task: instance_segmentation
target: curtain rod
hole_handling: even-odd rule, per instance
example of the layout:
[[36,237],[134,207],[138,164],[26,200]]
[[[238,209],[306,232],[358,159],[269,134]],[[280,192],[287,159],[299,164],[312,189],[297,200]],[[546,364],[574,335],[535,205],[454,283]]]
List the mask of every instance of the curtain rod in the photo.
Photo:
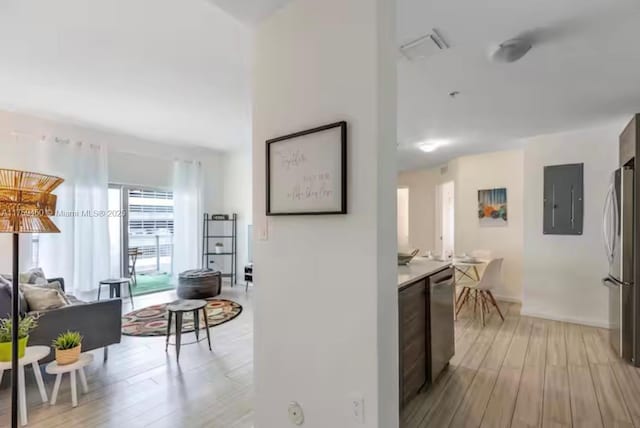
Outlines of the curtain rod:
[[[202,160],[194,159],[195,155],[192,157],[180,157],[170,154],[164,155],[151,152],[146,152],[142,153],[138,151],[124,149],[114,148],[107,143],[104,146],[108,149],[115,153],[127,154],[151,158],[154,159],[160,159],[168,161],[175,161],[198,162],[202,165]],[[52,136],[41,135],[15,130],[13,130],[8,132],[15,137],[21,136],[34,138],[40,141],[49,141]],[[69,139],[62,139],[58,137],[53,137],[57,143],[68,143],[72,141]],[[212,151],[212,155],[220,156],[222,153]],[[103,146],[102,145],[93,145],[99,148]]]
[[[37,136],[39,135],[23,132],[14,130],[9,132],[14,137],[30,137],[41,142],[52,142],[60,144],[71,144],[73,140],[69,139],[65,139],[55,136],[49,136],[45,135]],[[90,148],[94,148],[98,149],[102,148],[102,145],[93,143],[86,143],[80,140],[75,141],[75,143],[80,145],[87,144]]]

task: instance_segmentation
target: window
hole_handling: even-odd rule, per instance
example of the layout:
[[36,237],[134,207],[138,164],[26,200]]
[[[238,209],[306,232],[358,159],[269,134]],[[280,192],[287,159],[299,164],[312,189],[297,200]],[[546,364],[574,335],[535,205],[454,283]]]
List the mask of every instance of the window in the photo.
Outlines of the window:
[[40,266],[39,261],[40,263],[39,256],[39,245],[40,243],[39,238],[39,234],[34,232],[31,236],[31,267],[38,267]]

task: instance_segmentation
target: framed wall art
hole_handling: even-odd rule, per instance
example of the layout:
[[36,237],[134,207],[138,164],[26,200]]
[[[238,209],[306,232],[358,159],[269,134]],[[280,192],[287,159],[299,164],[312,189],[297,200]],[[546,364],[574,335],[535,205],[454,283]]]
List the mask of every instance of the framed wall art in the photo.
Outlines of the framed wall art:
[[270,216],[347,214],[347,123],[343,121],[272,139],[266,142],[266,214]]
[[478,214],[480,226],[487,227],[504,227],[508,225],[507,206],[507,188],[497,188],[495,189],[478,190]]

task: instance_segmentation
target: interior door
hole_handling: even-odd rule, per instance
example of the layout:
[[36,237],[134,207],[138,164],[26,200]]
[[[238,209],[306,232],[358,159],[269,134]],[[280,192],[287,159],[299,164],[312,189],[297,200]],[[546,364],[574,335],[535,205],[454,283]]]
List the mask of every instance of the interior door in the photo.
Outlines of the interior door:
[[455,183],[452,181],[437,185],[436,192],[436,211],[435,215],[436,227],[436,248],[439,254],[445,259],[452,257],[454,253],[455,231]]

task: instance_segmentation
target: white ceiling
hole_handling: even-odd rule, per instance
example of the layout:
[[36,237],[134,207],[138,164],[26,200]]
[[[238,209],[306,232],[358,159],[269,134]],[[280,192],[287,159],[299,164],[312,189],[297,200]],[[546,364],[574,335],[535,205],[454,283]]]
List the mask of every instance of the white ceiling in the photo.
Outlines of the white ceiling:
[[250,26],[257,24],[260,21],[270,15],[285,4],[291,0],[209,0],[237,19]]
[[[112,0],[92,3],[85,0],[2,0],[0,10],[0,107],[168,142],[200,145],[224,150],[250,143],[250,59],[252,26],[289,0]],[[518,138],[590,126],[640,110],[640,4],[635,0],[410,0],[398,0],[398,46],[438,28],[452,48],[420,61],[399,60],[399,115],[398,156],[401,169],[438,165],[460,155],[512,147]],[[537,33],[537,43],[529,54],[515,64],[494,64],[487,59],[492,46],[525,32]],[[418,151],[415,144],[429,138],[451,140],[450,145],[428,154]],[[455,100],[447,95],[453,90],[461,92]]]
[[0,4],[0,107],[126,133],[149,139],[226,149],[249,143],[251,134],[249,74],[251,33],[248,28],[206,0],[118,0],[98,1],[76,0],[2,0]]
[[[399,162],[402,169],[437,165],[457,156],[515,146],[517,138],[597,125],[602,122],[640,111],[640,3],[635,0],[493,0],[489,1],[465,0],[398,0],[398,43],[403,44],[437,28],[451,45],[451,49],[421,61],[411,62],[400,60],[398,68],[399,76]],[[509,64],[493,64],[488,58],[491,47],[525,32],[537,33],[538,44],[520,62]],[[415,146],[417,142],[430,138],[451,140],[451,144],[432,153],[422,153]],[[453,90],[461,91],[457,99],[451,99],[448,94]]]

